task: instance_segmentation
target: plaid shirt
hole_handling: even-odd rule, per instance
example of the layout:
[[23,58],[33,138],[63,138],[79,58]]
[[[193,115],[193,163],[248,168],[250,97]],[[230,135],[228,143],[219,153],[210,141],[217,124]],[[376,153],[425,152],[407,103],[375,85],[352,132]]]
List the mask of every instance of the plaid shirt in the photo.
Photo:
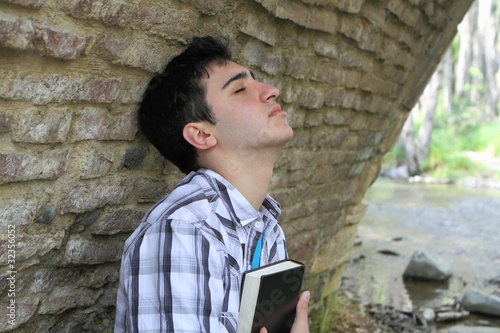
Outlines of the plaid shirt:
[[264,242],[262,247],[261,266],[287,258],[283,231],[277,223],[280,213],[280,205],[268,195],[258,213],[248,202],[227,180],[210,170],[202,169],[186,176],[171,194],[161,200],[147,212],[140,225],[125,243],[120,274],[115,325],[115,332],[235,332],[237,325],[242,273],[250,268],[253,254],[259,237],[263,232]]

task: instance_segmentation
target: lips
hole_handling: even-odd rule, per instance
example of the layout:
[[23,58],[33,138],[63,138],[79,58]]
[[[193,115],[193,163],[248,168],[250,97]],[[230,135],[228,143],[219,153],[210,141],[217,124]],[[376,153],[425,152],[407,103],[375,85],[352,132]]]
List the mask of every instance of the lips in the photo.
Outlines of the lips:
[[279,115],[286,115],[287,113],[280,108],[282,107],[278,104],[276,104],[271,110],[269,114],[269,117],[271,117]]

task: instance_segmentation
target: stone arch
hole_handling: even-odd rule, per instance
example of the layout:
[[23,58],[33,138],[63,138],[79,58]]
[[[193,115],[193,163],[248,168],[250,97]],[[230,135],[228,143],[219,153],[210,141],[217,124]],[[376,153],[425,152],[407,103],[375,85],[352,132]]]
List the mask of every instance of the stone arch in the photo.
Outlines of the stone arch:
[[296,136],[279,157],[270,192],[283,204],[284,212],[281,223],[287,235],[290,256],[307,263],[306,287],[313,293],[311,313],[326,332],[329,313],[366,204],[362,200],[366,190],[378,174],[382,157],[395,143],[406,118],[456,33],[456,28],[472,1],[444,0],[430,2],[419,0],[350,1],[272,0],[237,1],[219,0],[122,1],[118,0],[2,0],[0,7],[0,217],[4,236],[8,226],[15,226],[16,261],[10,270],[6,250],[9,240],[3,236],[0,241],[0,257],[2,289],[1,304],[9,304],[9,271],[15,270],[16,326],[0,322],[0,331],[13,329],[20,332],[65,331],[80,327],[92,331],[111,331],[120,257],[124,241],[137,224],[147,207],[169,191],[181,175],[149,146],[137,128],[135,112],[148,81],[193,35],[215,34],[231,37],[235,60],[252,68],[262,80],[277,85],[281,92],[281,103],[289,113]]

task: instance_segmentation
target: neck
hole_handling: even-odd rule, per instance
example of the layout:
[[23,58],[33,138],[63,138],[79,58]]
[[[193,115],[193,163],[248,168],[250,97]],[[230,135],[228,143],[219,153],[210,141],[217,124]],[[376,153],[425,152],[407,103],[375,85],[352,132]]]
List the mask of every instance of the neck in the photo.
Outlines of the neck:
[[268,192],[271,179],[273,172],[273,167],[277,154],[263,155],[259,153],[259,157],[255,156],[237,156],[212,159],[215,161],[223,161],[223,163],[205,163],[206,167],[218,173],[231,183],[249,202],[256,211],[258,212]]

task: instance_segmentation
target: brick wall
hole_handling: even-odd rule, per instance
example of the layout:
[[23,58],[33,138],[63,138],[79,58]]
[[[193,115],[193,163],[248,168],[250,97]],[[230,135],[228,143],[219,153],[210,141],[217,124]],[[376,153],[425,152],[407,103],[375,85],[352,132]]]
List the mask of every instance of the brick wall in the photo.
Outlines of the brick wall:
[[111,332],[120,257],[124,242],[148,207],[171,190],[181,175],[170,163],[164,162],[137,129],[135,113],[146,83],[194,35],[216,34],[231,37],[236,61],[251,68],[263,81],[277,85],[281,92],[281,103],[288,113],[296,135],[278,159],[271,192],[284,206],[282,224],[287,234],[290,256],[308,263],[306,286],[314,294],[310,312],[318,326],[326,327],[330,310],[357,231],[357,225],[366,210],[363,194],[377,175],[383,154],[393,147],[406,118],[456,32],[456,27],[473,0],[335,0],[0,0],[0,319],[0,331],[33,332]]

